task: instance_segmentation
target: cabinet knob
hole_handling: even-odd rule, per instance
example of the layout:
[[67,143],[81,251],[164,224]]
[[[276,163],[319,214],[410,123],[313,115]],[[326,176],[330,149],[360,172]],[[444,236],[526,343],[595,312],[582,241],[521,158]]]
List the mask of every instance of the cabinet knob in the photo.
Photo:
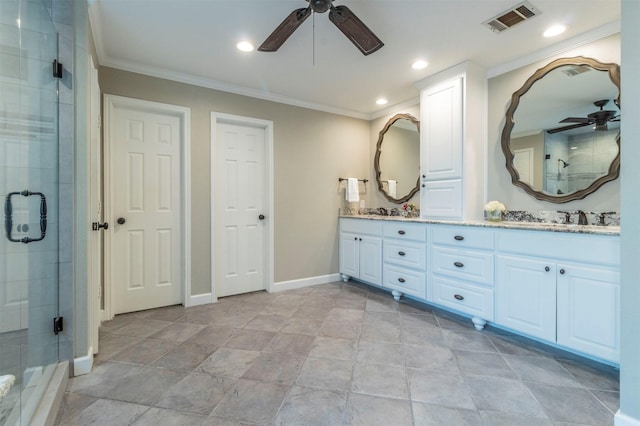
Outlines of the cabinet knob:
[[560,274],[565,274],[565,270],[564,269],[560,269],[559,273],[560,271]]
[[464,267],[464,264],[460,262],[454,262],[454,266],[458,267],[459,268],[460,268]]
[[462,295],[456,294],[455,293],[454,298],[461,301],[465,299],[464,298]]
[[424,184],[422,184],[422,187],[424,188],[427,186]]
[[356,237],[354,237],[354,240],[356,241],[359,239]]
[[404,283],[405,281],[405,279],[401,277],[399,279],[398,277],[398,281],[401,283]]
[[401,251],[399,251],[398,254],[400,256],[405,256],[405,252]]
[[454,235],[454,239],[458,241],[460,241],[464,240],[464,237],[460,235],[456,235],[455,237]]
[[359,241],[362,241],[362,238],[359,238]]
[[544,267],[546,268],[544,268],[546,272],[549,272],[550,270],[551,269],[547,266]]
[[403,235],[405,234],[405,231],[403,230],[398,230],[398,234]]

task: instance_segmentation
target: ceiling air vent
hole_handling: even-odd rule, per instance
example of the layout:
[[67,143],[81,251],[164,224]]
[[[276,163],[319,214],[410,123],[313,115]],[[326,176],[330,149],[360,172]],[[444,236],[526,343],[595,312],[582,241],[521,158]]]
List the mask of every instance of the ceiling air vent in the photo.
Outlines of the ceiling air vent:
[[563,67],[562,72],[569,77],[572,77],[589,71],[592,69],[591,67],[582,65],[583,66],[575,66]]
[[531,3],[525,1],[506,11],[494,17],[483,23],[486,26],[494,32],[502,32],[520,23],[530,19],[535,16],[539,15],[541,12],[530,4]]

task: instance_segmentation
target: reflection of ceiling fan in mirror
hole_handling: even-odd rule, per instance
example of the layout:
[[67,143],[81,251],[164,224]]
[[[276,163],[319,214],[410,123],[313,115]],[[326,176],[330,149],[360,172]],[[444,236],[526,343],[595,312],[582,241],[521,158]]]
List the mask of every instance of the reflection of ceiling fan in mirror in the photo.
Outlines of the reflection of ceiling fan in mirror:
[[307,0],[310,5],[306,8],[297,9],[290,13],[284,20],[263,43],[257,50],[264,52],[273,52],[278,50],[291,35],[311,14],[311,12],[322,13],[329,11],[329,18],[342,32],[365,56],[375,52],[384,45],[380,39],[349,9],[345,6],[333,6],[333,0]]
[[[601,109],[587,115],[587,117],[568,117],[559,122],[562,123],[576,123],[570,125],[547,130],[547,133],[551,134],[578,128],[586,126],[593,125],[593,130],[600,131],[608,130],[608,122],[620,121],[620,117],[615,110],[603,110],[603,107],[610,101],[606,99],[604,100],[599,100],[594,102],[594,105]],[[616,101],[613,102],[619,107]]]

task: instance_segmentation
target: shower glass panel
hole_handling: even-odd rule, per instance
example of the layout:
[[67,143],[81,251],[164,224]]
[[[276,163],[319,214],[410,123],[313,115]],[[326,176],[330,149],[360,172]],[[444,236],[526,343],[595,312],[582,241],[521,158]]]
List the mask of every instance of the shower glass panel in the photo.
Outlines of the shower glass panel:
[[53,320],[58,314],[58,79],[53,76],[53,61],[57,58],[58,38],[49,11],[42,0],[0,0],[0,201],[2,205],[2,233],[0,237],[0,425],[27,425],[38,406],[58,359],[58,339],[53,330]]

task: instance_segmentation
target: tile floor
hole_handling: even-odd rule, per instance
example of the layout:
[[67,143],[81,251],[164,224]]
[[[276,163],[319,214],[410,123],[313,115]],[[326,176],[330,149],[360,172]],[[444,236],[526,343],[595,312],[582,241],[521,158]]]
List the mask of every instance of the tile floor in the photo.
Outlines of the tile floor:
[[70,380],[57,425],[82,425],[374,425],[611,425],[618,406],[618,370],[489,327],[477,332],[469,320],[410,301],[395,302],[389,294],[362,285],[335,283],[272,294],[261,292],[220,299],[218,304],[190,308],[170,307],[123,315],[103,324],[100,330],[100,351],[92,373]]

